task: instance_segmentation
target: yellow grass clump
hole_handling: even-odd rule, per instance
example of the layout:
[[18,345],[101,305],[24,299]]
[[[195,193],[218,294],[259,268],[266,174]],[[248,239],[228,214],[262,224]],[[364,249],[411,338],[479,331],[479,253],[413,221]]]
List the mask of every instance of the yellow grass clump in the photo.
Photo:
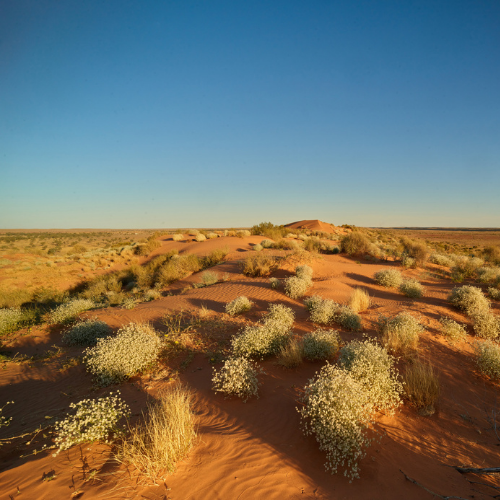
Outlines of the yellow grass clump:
[[435,406],[440,394],[440,386],[438,377],[430,363],[423,362],[417,359],[407,369],[404,378],[404,389],[409,400],[418,408],[421,415],[431,415],[435,413]]
[[365,310],[369,308],[370,304],[370,299],[369,295],[367,291],[361,288],[355,288],[350,297],[349,301],[349,305],[352,310],[357,313]]

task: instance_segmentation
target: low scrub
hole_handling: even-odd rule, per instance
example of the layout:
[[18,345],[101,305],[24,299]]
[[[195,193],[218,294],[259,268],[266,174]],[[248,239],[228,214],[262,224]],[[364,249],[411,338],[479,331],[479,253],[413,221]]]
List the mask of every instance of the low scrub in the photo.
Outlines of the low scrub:
[[366,253],[370,245],[369,239],[362,233],[358,231],[353,232],[341,238],[341,250],[351,256],[358,255],[362,255]]
[[260,244],[261,246],[266,249],[271,248],[274,246],[275,242],[271,240],[267,239],[265,239],[260,242]]
[[425,289],[419,281],[415,279],[406,279],[400,284],[399,289],[401,293],[410,298],[416,299],[421,297],[425,294]]
[[95,347],[86,349],[84,353],[84,361],[88,369],[93,375],[97,384],[101,386],[106,386],[114,383],[118,383],[125,379],[138,373],[149,367],[156,361],[161,349],[161,341],[154,329],[146,324],[139,324],[131,323],[119,330],[116,336],[98,339]]
[[355,288],[352,293],[349,300],[349,306],[354,312],[358,313],[365,310],[369,308],[370,304],[370,299],[369,295],[367,291],[361,288]]
[[285,294],[292,299],[296,299],[301,297],[305,295],[308,290],[312,285],[312,281],[309,279],[304,279],[297,276],[292,276],[284,279],[284,286]]
[[264,373],[258,366],[248,359],[244,357],[234,357],[226,360],[219,372],[214,369],[214,374],[212,379],[213,389],[216,392],[222,392],[228,396],[236,396],[241,398],[246,402],[248,398],[254,396],[258,397],[258,389],[259,385],[258,376],[260,373]]
[[480,371],[493,379],[498,380],[500,379],[500,345],[497,343],[489,340],[482,342],[478,342],[475,347],[477,358],[477,364]]
[[403,278],[400,272],[395,269],[385,269],[379,271],[375,273],[374,278],[377,283],[382,286],[392,288],[398,288],[401,284],[403,282]]
[[473,327],[475,334],[479,337],[494,340],[492,339],[497,339],[500,335],[500,317],[488,311],[483,312],[473,316]]
[[198,233],[197,235],[196,233],[195,240],[198,242],[202,242],[206,240],[206,236],[204,234],[200,233]]
[[431,415],[435,413],[435,406],[440,394],[440,386],[438,377],[430,363],[424,363],[419,360],[415,360],[412,364],[407,367],[404,377],[404,387],[407,398],[419,409],[419,413],[423,415]]
[[279,288],[280,284],[280,280],[277,278],[272,277],[271,279],[270,277],[270,282],[271,288],[275,289]]
[[77,323],[70,329],[64,332],[62,338],[63,342],[69,345],[92,346],[96,345],[98,339],[108,337],[111,333],[111,328],[104,322],[96,318],[88,319],[82,320]]
[[278,354],[281,348],[287,344],[290,339],[291,329],[294,319],[294,312],[289,308],[280,304],[272,304],[269,308],[268,312],[260,323],[246,326],[241,333],[234,337],[231,342],[233,352],[235,356],[256,357],[262,358],[272,354]]
[[268,254],[261,253],[248,256],[241,264],[241,268],[244,275],[256,277],[267,276],[273,272],[278,268],[278,259],[274,256]]
[[240,296],[235,299],[227,304],[225,308],[227,314],[233,316],[250,310],[253,304],[246,296]]
[[0,336],[3,335],[14,332],[24,327],[36,322],[37,311],[34,309],[23,309],[15,307],[4,309],[0,309]]
[[464,312],[469,316],[473,317],[489,311],[490,304],[488,300],[480,289],[476,287],[466,285],[461,287],[455,287],[452,291],[448,298],[449,302],[456,307]]
[[304,357],[309,360],[324,360],[331,359],[337,352],[339,348],[340,340],[338,332],[334,330],[317,329],[317,330],[306,334],[303,338],[303,349]]
[[49,322],[53,324],[66,324],[71,322],[81,313],[92,309],[96,307],[95,303],[89,299],[74,299],[69,302],[60,305],[49,314]]
[[100,442],[110,443],[111,436],[123,433],[119,425],[120,420],[127,417],[130,413],[129,407],[126,404],[119,396],[119,390],[115,396],[111,392],[109,397],[83,400],[77,403],[70,403],[70,408],[76,410],[74,414],[69,415],[63,420],[55,423],[55,432],[57,436],[55,439],[55,444],[58,449],[57,454],[78,444]]
[[172,240],[178,242],[183,240],[185,235],[177,233],[172,236]]
[[420,322],[410,314],[406,312],[402,312],[392,318],[381,316],[378,322],[379,333],[383,343],[389,351],[396,352],[406,353],[417,348],[419,336],[425,330]]
[[489,287],[488,290],[488,294],[491,299],[498,301],[500,300],[500,290],[499,288]]
[[432,263],[446,267],[453,267],[454,265],[454,260],[447,255],[438,253],[434,253],[430,255],[429,261]]
[[376,409],[390,412],[402,403],[400,396],[404,388],[398,379],[398,373],[395,367],[395,358],[389,354],[385,348],[371,341],[351,341],[340,350],[339,365],[348,371],[353,378],[362,386],[363,390],[368,396],[370,402]]
[[362,323],[361,316],[354,311],[348,306],[341,306],[333,317],[333,321],[339,324],[344,328],[353,331],[358,331],[362,328]]
[[180,385],[167,392],[161,393],[156,401],[148,404],[147,412],[142,423],[130,428],[127,438],[123,440],[118,449],[118,456],[120,461],[131,464],[144,475],[153,480],[163,479],[165,473],[172,474],[175,470],[177,462],[184,458],[192,447],[196,440],[195,419],[193,411],[193,397],[190,391]]
[[206,271],[201,274],[201,282],[203,286],[209,286],[215,284],[219,282],[219,277],[218,273],[211,271]]
[[481,283],[494,283],[500,279],[500,269],[496,267],[482,267],[477,270],[477,280]]
[[403,238],[402,241],[403,251],[403,255],[413,259],[416,265],[414,266],[423,267],[428,259],[429,255],[429,251],[425,243],[418,241],[414,241],[407,238]]
[[332,322],[341,307],[339,304],[329,299],[324,299],[319,296],[315,295],[307,298],[304,302],[306,307],[310,313],[310,319],[313,323],[326,325]]
[[278,354],[277,363],[281,366],[287,368],[294,368],[298,366],[302,363],[303,359],[303,346],[301,342],[296,338],[292,338],[288,344],[284,346],[282,346]]
[[467,333],[466,329],[464,325],[460,324],[449,318],[445,317],[439,319],[441,333],[448,339],[450,343],[455,344],[453,343],[465,341],[467,337]]

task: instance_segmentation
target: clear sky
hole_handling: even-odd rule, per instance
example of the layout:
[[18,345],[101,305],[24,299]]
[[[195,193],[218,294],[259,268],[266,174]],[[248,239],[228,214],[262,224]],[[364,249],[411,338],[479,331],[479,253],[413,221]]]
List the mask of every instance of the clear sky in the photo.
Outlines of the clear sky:
[[361,226],[500,226],[500,0],[361,1],[247,0],[154,1],[128,0],[0,0],[0,228],[129,228],[250,226],[266,220],[278,224],[304,219],[319,219],[339,225],[347,222]]

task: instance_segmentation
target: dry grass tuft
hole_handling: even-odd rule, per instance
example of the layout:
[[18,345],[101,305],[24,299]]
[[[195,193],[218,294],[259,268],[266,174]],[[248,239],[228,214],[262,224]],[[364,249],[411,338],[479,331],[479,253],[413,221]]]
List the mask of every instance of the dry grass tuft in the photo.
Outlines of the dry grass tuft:
[[407,369],[404,378],[404,388],[408,398],[419,410],[419,414],[428,416],[435,413],[435,405],[439,397],[440,391],[439,379],[430,363],[423,362],[417,359]]
[[192,393],[184,387],[179,385],[171,390],[160,395],[159,401],[148,405],[148,413],[143,422],[134,427],[130,428],[130,435],[120,446],[118,456],[120,461],[129,463],[136,467],[142,474],[154,480],[161,477],[164,473],[171,474],[175,469],[176,463],[186,455],[193,445],[196,437],[194,418],[192,410]]
[[247,257],[241,264],[242,271],[245,275],[257,277],[258,276],[267,276],[278,268],[278,263],[277,258],[273,256],[268,254],[254,254],[254,255]]
[[365,310],[369,308],[370,304],[370,299],[369,295],[367,291],[361,288],[355,288],[350,297],[348,306],[349,305],[352,310],[357,313]]
[[278,355],[277,363],[281,366],[287,368],[294,368],[302,364],[303,360],[303,347],[301,342],[297,339],[293,338],[287,345],[282,347]]

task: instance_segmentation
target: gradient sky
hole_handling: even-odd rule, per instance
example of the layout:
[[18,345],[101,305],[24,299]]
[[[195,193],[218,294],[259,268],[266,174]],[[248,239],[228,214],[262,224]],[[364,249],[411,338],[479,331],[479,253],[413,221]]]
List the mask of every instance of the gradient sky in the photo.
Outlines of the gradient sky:
[[250,226],[266,220],[278,224],[304,219],[319,219],[339,225],[347,222],[361,226],[500,226],[500,4],[499,0],[363,1],[253,1],[0,0],[0,228],[129,228]]

